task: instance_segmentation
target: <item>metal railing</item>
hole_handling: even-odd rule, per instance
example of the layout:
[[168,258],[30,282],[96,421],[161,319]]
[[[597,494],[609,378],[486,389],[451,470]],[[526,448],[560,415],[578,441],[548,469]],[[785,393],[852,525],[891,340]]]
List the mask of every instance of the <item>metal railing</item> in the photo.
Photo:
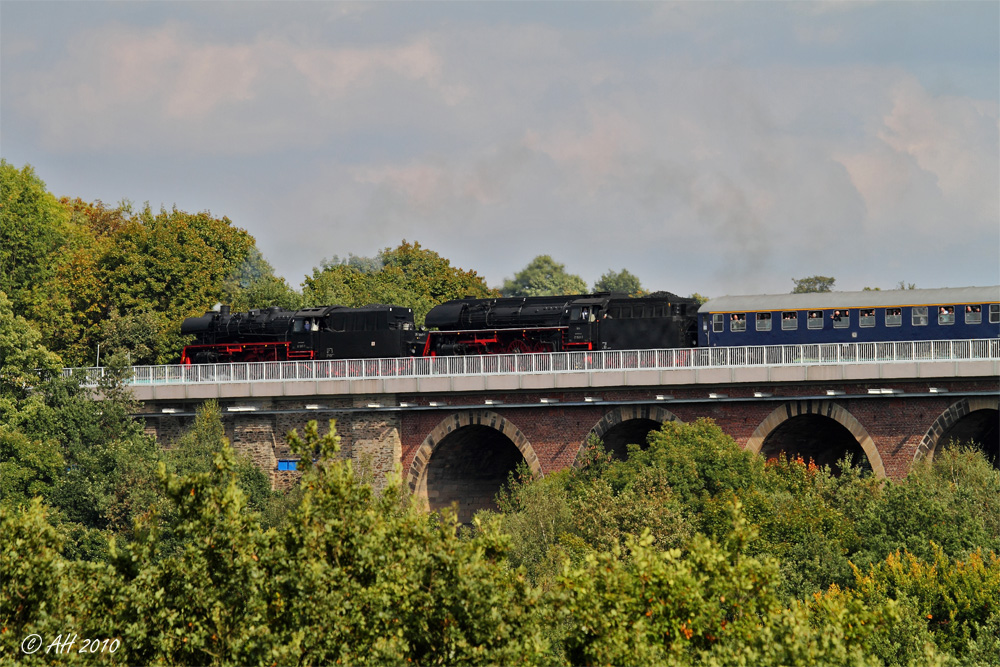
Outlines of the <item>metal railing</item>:
[[[741,367],[867,364],[926,361],[1000,360],[1000,339],[853,343],[642,350],[624,351],[616,350],[471,356],[231,363],[223,364],[134,366],[131,385],[268,382],[276,381],[405,378],[475,375],[497,375]],[[104,368],[64,369],[64,375],[83,374],[85,384],[96,385]]]

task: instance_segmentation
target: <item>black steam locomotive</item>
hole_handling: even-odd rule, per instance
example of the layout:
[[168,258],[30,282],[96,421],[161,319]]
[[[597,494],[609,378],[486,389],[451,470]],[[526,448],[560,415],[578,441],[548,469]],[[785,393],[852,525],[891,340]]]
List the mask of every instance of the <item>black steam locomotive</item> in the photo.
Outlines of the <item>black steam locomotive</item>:
[[199,317],[184,320],[180,333],[197,337],[194,343],[183,349],[182,364],[309,359],[339,359],[569,351],[578,350],[692,347],[697,342],[697,302],[663,291],[647,297],[631,298],[617,294],[452,300],[434,307],[427,315],[425,325],[437,330],[416,330],[411,309],[390,305],[373,305],[360,308],[329,306],[290,311],[275,307],[234,314],[225,306]]
[[291,311],[276,307],[232,314],[228,306],[222,306],[201,316],[185,319],[181,327],[181,335],[195,335],[195,342],[183,349],[181,362],[186,364],[324,359],[371,358],[390,356],[417,356],[423,351],[426,333],[416,331],[412,310],[398,306],[372,305],[359,308],[327,306]]

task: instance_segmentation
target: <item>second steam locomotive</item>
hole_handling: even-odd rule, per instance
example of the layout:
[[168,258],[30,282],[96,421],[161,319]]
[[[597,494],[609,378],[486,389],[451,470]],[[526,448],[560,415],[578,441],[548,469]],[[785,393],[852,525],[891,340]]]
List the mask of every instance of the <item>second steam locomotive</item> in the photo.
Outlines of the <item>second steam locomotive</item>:
[[340,359],[568,351],[578,350],[689,347],[697,343],[697,302],[664,291],[649,297],[631,298],[616,294],[478,299],[470,298],[445,302],[431,309],[426,318],[426,325],[437,330],[417,330],[411,309],[392,305],[372,305],[359,308],[328,306],[291,311],[275,307],[234,314],[225,306],[182,322],[181,334],[195,336],[195,342],[183,349],[182,364],[311,359]]

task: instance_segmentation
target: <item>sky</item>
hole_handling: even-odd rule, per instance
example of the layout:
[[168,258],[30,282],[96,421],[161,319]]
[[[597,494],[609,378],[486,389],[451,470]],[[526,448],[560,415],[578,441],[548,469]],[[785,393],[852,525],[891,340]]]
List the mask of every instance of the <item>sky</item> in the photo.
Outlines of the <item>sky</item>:
[[498,286],[538,256],[546,253],[591,284],[610,270],[628,269],[647,289],[713,296],[789,292],[796,277],[834,276],[837,289],[891,288],[901,281],[928,288],[1000,284],[1000,2],[75,2],[1,1],[0,6],[0,155],[18,168],[29,163],[53,194],[115,204],[122,201],[224,216],[253,235],[264,257],[295,287],[328,257],[372,254],[414,240]]

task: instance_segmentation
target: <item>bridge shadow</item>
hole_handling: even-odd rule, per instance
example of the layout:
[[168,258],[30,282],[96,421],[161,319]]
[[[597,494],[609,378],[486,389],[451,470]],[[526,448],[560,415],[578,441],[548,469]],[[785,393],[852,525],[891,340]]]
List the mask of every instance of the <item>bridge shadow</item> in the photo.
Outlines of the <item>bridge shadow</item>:
[[470,410],[448,416],[427,436],[415,455],[409,474],[410,487],[417,499],[423,502],[430,511],[438,511],[448,507],[455,507],[460,522],[469,523],[476,512],[485,509],[496,509],[495,498],[501,487],[520,463],[525,462],[535,477],[541,477],[541,467],[531,445],[521,431],[506,419],[493,412],[485,410]]
[[807,461],[811,460],[818,465],[830,465],[836,472],[837,462],[849,453],[855,465],[861,465],[880,478],[886,477],[881,456],[873,440],[857,419],[841,406],[833,402],[807,400],[783,404],[774,410],[757,428],[748,440],[745,448],[772,459],[783,454],[791,459],[799,457]]
[[854,436],[846,427],[829,417],[816,414],[805,414],[791,418],[783,422],[768,434],[762,444],[759,453],[769,459],[774,459],[783,455],[791,459],[800,458],[806,462],[812,462],[819,466],[828,466],[836,475],[841,471],[838,462],[849,454],[854,465],[871,470],[865,452]]
[[485,426],[473,425],[453,431],[440,442],[427,466],[425,492],[429,511],[437,511],[452,506],[456,507],[459,521],[468,524],[476,512],[485,509],[497,509],[494,499],[509,476],[524,459],[514,443],[502,433]]
[[987,408],[973,409],[950,423],[946,423],[937,439],[937,447],[949,447],[957,444],[971,445],[981,451],[994,468],[1000,469],[1000,410]]
[[649,447],[647,440],[649,433],[660,428],[661,422],[648,419],[633,419],[621,423],[608,430],[603,437],[603,443],[606,450],[611,453],[613,458],[619,460],[627,460],[628,444],[636,444],[643,450]]
[[624,461],[627,457],[627,445],[632,444],[639,445],[642,450],[648,447],[647,439],[650,432],[659,429],[664,422],[678,420],[674,414],[660,406],[636,405],[616,408],[607,413],[591,430],[587,439],[583,442],[577,456],[577,462],[585,449],[590,438],[595,437],[603,443],[605,449],[611,453],[613,458]]

